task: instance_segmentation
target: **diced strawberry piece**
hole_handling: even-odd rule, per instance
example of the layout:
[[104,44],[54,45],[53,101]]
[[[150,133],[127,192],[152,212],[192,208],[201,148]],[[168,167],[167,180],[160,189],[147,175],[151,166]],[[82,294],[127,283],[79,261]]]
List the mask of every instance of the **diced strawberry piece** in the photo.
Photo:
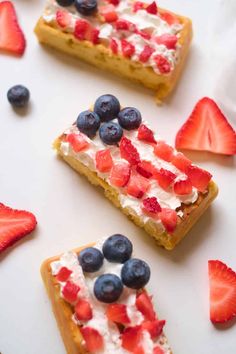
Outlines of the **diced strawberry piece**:
[[188,119],[180,129],[176,136],[175,144],[178,149],[185,149],[209,151],[213,153],[232,155],[236,154],[236,133],[232,126],[229,123],[217,104],[211,99],[207,97],[203,97],[196,105],[193,111]]
[[119,5],[120,1],[121,0],[107,0],[109,3],[114,5],[115,6]]
[[139,60],[143,63],[146,63],[148,61],[152,54],[155,50],[148,45],[145,45],[144,49],[143,50],[140,54],[139,56]]
[[80,287],[74,283],[68,280],[63,288],[62,293],[65,300],[71,303],[75,302],[77,298],[77,295],[80,289]]
[[124,39],[121,39],[121,47],[123,56],[128,58],[132,57],[132,56],[135,52],[135,46],[131,43]]
[[113,38],[111,38],[110,43],[110,47],[113,53],[114,54],[118,54],[118,45],[117,41]]
[[154,354],[165,354],[162,348],[161,350],[161,347],[157,346],[155,348],[154,346],[153,353]]
[[142,346],[139,345],[139,346],[134,349],[132,353],[133,354],[145,354],[145,352]]
[[66,136],[66,141],[69,142],[72,147],[72,148],[75,152],[79,152],[88,148],[89,147],[89,143],[86,138],[82,133],[77,134],[71,133]]
[[155,140],[153,131],[143,124],[141,124],[138,130],[138,136],[137,134],[138,139],[149,143],[156,143],[156,140]]
[[200,192],[204,192],[206,190],[209,183],[212,177],[212,176],[209,172],[198,167],[193,165],[191,165],[187,168],[186,173],[190,180],[193,186],[197,188]]
[[11,246],[34,230],[36,226],[37,222],[35,216],[31,213],[27,211],[23,210],[19,210],[13,209],[1,203],[0,204],[0,253],[6,249]]
[[133,11],[136,12],[139,10],[144,9],[145,7],[145,3],[140,1],[135,1],[133,5]]
[[111,169],[113,165],[113,162],[111,154],[109,149],[104,149],[106,150],[101,150],[96,152],[95,161],[96,159],[96,168],[101,172],[109,172]]
[[126,187],[126,190],[127,194],[139,199],[142,198],[149,188],[149,183],[148,179],[145,178],[137,173],[134,172],[134,170],[131,174],[129,181]]
[[92,319],[93,315],[91,306],[89,302],[87,300],[83,299],[79,299],[77,303],[76,302],[75,310],[75,314],[77,319],[83,321],[87,321],[91,319]]
[[75,24],[74,35],[77,39],[82,40],[84,40],[89,29],[90,29],[90,25],[88,21],[83,19],[78,19]]
[[96,352],[102,350],[103,350],[104,344],[102,335],[96,329],[89,327],[81,327],[80,330],[85,341],[86,345],[86,349],[90,352]]
[[16,12],[13,3],[10,1],[1,1],[0,4],[0,51],[7,52],[16,55],[23,55],[26,45],[25,37],[18,23],[17,18]]
[[157,67],[161,74],[166,74],[170,72],[171,71],[171,67],[170,62],[162,55],[158,54],[153,57],[155,58],[153,58],[157,66]]
[[147,198],[143,200],[143,206],[142,208],[145,213],[150,214],[156,214],[161,211],[161,207],[156,198],[157,197],[150,197],[152,198]]
[[160,13],[160,16],[162,20],[166,21],[169,25],[177,24],[181,23],[180,22],[177,16],[171,13],[167,12],[164,12]]
[[120,151],[121,157],[125,159],[132,165],[137,165],[140,161],[140,157],[138,151],[129,139],[123,136],[120,142]]
[[126,186],[129,180],[131,171],[130,169],[130,165],[128,163],[124,162],[120,162],[115,164],[114,164],[111,170],[110,179],[110,180],[111,185],[118,187],[122,187]]
[[176,153],[178,154],[172,155],[171,163],[182,172],[186,172],[187,168],[192,164],[192,161],[190,160],[185,156],[181,153]]
[[232,318],[236,316],[236,273],[224,263],[218,260],[209,260],[208,263],[209,283],[210,289],[210,318],[213,323],[222,323],[232,319]]
[[156,43],[161,45],[161,44],[166,46],[166,48],[171,49],[176,49],[176,46],[178,39],[176,35],[168,34],[163,34],[163,35],[155,37],[155,39]]
[[172,233],[173,233],[177,225],[177,215],[176,211],[168,208],[163,208],[161,212],[160,211],[159,216],[167,232]]
[[152,303],[151,298],[147,293],[146,291],[142,291],[141,293],[137,294],[136,299],[136,306],[138,310],[142,313],[146,320],[150,321],[154,321],[156,318],[156,314]]
[[144,321],[141,326],[143,330],[144,330],[148,331],[152,339],[154,340],[162,333],[164,325],[165,325],[166,321],[164,320],[154,320],[152,321]]
[[143,177],[148,178],[152,177],[155,172],[156,172],[156,168],[150,163],[152,162],[146,161],[142,161],[139,163],[138,164],[136,168],[136,171],[143,176]]
[[58,24],[60,27],[65,28],[69,26],[71,22],[71,16],[68,11],[64,10],[57,10],[56,15],[56,20]]
[[192,184],[190,180],[190,179],[186,178],[188,179],[180,180],[176,181],[174,184],[174,192],[178,195],[186,195],[191,193],[192,191]]
[[176,177],[176,175],[170,171],[162,168],[160,170],[155,172],[154,177],[156,180],[157,178],[158,183],[163,189],[168,190],[169,188],[172,184]]
[[86,39],[90,41],[94,44],[98,44],[99,42],[99,33],[100,33],[99,29],[95,28],[91,28],[91,29],[88,34]]
[[103,14],[103,16],[106,22],[110,23],[115,22],[118,18],[118,16],[116,12],[114,11],[109,11],[111,12],[107,12]]
[[127,20],[123,19],[118,19],[115,24],[116,30],[126,30],[131,31],[135,29],[135,25],[131,22]]
[[127,313],[127,307],[125,306],[127,305],[115,303],[117,304],[111,304],[107,306],[106,314],[109,321],[112,321],[121,324],[126,324],[130,323],[130,320]]
[[154,1],[144,9],[148,12],[148,13],[156,15],[158,13],[158,9],[155,1]]
[[138,34],[139,35],[143,38],[147,40],[150,40],[151,38],[151,34],[147,31],[149,30],[140,30],[136,28],[134,31],[134,33]]
[[63,282],[67,281],[72,272],[71,270],[70,270],[66,267],[62,267],[59,271],[56,276],[57,281],[62,282]]
[[136,326],[132,327],[129,327],[125,329],[121,335],[122,345],[123,348],[127,350],[132,352],[138,347],[142,337],[142,333],[141,326]]
[[154,152],[156,156],[166,161],[170,162],[172,159],[173,154],[174,150],[171,146],[167,144],[163,141],[157,141],[156,145],[154,147]]

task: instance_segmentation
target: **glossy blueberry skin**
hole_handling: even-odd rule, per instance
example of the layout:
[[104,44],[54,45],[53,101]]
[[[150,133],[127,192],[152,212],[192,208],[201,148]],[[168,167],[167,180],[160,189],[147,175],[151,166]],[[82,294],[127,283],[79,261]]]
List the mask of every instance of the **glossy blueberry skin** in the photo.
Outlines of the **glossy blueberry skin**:
[[103,142],[108,145],[116,145],[120,140],[123,134],[123,130],[120,126],[120,125],[114,122],[106,122],[108,123],[104,123],[100,126],[99,133],[100,137]]
[[87,110],[80,113],[77,119],[76,123],[77,127],[81,132],[85,134],[89,137],[91,138],[95,136],[97,131],[99,128],[100,124],[100,120],[99,116],[95,113],[91,111]]
[[75,6],[78,12],[83,15],[88,16],[94,14],[97,10],[97,0],[75,0]]
[[120,278],[116,275],[107,273],[100,276],[96,279],[94,286],[94,294],[97,299],[102,302],[106,303],[110,303],[114,302],[118,300],[123,290],[123,285]]
[[74,2],[74,0],[56,0],[59,5],[64,7],[71,6]]
[[142,121],[142,117],[141,114],[138,109],[137,109],[133,107],[126,107],[119,112],[118,117],[119,125],[120,123],[121,127],[127,130],[130,130],[137,129],[140,125]]
[[12,106],[17,108],[26,106],[28,102],[30,97],[30,93],[28,89],[24,86],[20,85],[16,85],[9,89],[7,93],[7,97],[9,102]]
[[133,249],[133,248],[132,244],[128,238],[120,234],[116,234],[111,236],[104,242],[102,250],[104,255],[104,256],[108,261],[116,263],[123,263],[127,261],[131,256]]
[[124,263],[124,264],[121,271],[121,278],[123,283],[128,287],[134,289],[140,289],[144,287],[148,282],[150,278],[150,268],[147,263],[139,259],[133,258]]
[[89,273],[95,272],[99,270],[103,264],[103,260],[104,258],[102,253],[98,249],[91,247],[87,247],[89,248],[86,248],[79,253],[78,259],[81,266],[84,272],[88,272]]
[[115,118],[117,118],[118,114],[120,111],[120,104],[117,98],[114,96],[110,94],[106,94],[99,97],[96,101],[94,106],[94,110],[99,116],[101,120],[107,122]]

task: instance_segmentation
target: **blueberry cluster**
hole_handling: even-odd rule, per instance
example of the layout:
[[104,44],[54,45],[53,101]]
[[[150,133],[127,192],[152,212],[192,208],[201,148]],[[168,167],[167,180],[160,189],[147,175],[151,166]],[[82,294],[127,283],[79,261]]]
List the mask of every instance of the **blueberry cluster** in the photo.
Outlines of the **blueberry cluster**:
[[56,0],[59,5],[64,7],[68,7],[69,6],[74,5],[78,12],[83,15],[88,16],[94,14],[97,10],[97,0]]
[[[76,124],[79,130],[85,134],[90,138],[93,138],[99,129],[99,135],[101,139],[105,144],[110,145],[116,145],[120,140],[123,134],[123,129],[130,130],[136,129],[140,126],[142,119],[140,112],[135,108],[131,107],[127,107],[123,109],[120,109],[120,104],[117,98],[111,94],[107,94],[99,97],[96,101],[94,107],[94,111],[87,110],[80,113],[77,119]],[[118,123],[113,121],[114,119],[118,119]]]
[[103,244],[102,252],[96,248],[92,247],[89,247],[80,252],[78,259],[81,266],[84,272],[92,273],[97,271],[102,267],[104,258],[113,263],[122,263],[121,277],[110,273],[103,274],[97,277],[94,286],[94,296],[100,301],[106,303],[111,303],[117,301],[122,293],[123,289],[123,285],[133,289],[141,289],[146,285],[150,278],[150,269],[147,263],[139,259],[134,258],[130,258],[133,250],[132,244],[128,238],[120,234],[116,234],[109,237]]

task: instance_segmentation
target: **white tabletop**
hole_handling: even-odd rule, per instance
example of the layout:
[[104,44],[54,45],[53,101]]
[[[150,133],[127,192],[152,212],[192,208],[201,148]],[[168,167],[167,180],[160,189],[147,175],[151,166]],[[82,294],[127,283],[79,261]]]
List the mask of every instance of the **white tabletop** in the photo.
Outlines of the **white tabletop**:
[[[37,216],[38,226],[33,235],[20,242],[1,257],[0,268],[1,285],[0,290],[0,353],[5,354],[61,354],[65,352],[39,272],[40,263],[46,258],[75,247],[118,232],[127,235],[133,242],[136,255],[147,261],[152,269],[152,276],[148,287],[153,296],[160,317],[167,320],[165,331],[175,354],[211,354],[236,352],[236,325],[219,330],[210,323],[208,313],[208,284],[207,263],[208,259],[220,259],[236,270],[236,237],[235,233],[236,187],[235,158],[202,153],[187,154],[196,163],[212,172],[220,190],[218,198],[180,245],[172,253],[159,248],[151,238],[131,222],[104,197],[102,192],[92,186],[56,157],[52,147],[53,139],[100,95],[106,93],[115,94],[124,105],[136,106],[150,123],[168,142],[173,143],[177,131],[189,114],[197,100],[205,95],[214,96],[217,83],[213,84],[212,68],[216,67],[217,58],[210,54],[208,26],[213,19],[218,1],[160,0],[159,5],[192,17],[195,35],[186,67],[177,90],[167,104],[162,107],[156,106],[152,93],[142,88],[39,45],[33,33],[33,28],[43,9],[44,0],[36,1],[14,0],[27,40],[27,49],[23,58],[18,59],[13,57],[0,55],[0,122],[1,140],[0,201],[13,207],[32,211]],[[31,90],[31,102],[28,112],[23,116],[16,115],[8,103],[5,92],[14,84],[24,84]],[[225,106],[229,119],[233,122],[232,110]]]

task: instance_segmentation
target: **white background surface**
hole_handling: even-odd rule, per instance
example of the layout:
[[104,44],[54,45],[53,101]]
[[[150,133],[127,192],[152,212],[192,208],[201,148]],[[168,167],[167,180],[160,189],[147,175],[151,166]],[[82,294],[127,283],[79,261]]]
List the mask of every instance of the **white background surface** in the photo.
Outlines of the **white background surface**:
[[[134,243],[136,256],[145,259],[152,267],[152,276],[148,287],[154,298],[160,317],[167,319],[166,333],[175,354],[199,354],[236,353],[236,325],[223,329],[216,329],[208,320],[208,289],[207,260],[220,259],[236,270],[236,236],[235,231],[236,187],[235,158],[202,153],[188,154],[196,163],[212,172],[220,190],[219,197],[181,244],[174,251],[169,252],[157,247],[153,240],[134,225],[104,198],[103,194],[74,172],[65,164],[57,159],[51,147],[54,138],[75,119],[80,111],[86,109],[100,94],[109,93],[117,95],[123,105],[133,105],[140,109],[143,115],[168,142],[173,143],[177,131],[191,111],[196,101],[204,95],[213,96],[220,84],[213,69],[218,65],[217,75],[222,65],[217,58],[211,55],[211,45],[217,50],[217,41],[208,36],[208,25],[214,22],[214,13],[219,3],[215,0],[200,1],[178,0],[159,0],[160,5],[191,17],[193,21],[195,36],[184,74],[176,92],[164,107],[156,106],[151,92],[51,50],[39,46],[33,32],[33,28],[43,9],[44,1],[18,0],[14,2],[27,39],[27,49],[23,58],[18,59],[8,56],[0,55],[0,130],[1,134],[0,151],[0,201],[15,208],[22,208],[34,212],[38,220],[38,230],[4,254],[0,260],[0,353],[5,354],[61,354],[65,352],[39,273],[40,264],[45,258],[116,232],[125,233]],[[26,85],[31,90],[31,104],[27,113],[22,116],[17,115],[7,102],[6,93],[11,86],[19,83]],[[235,106],[226,105],[229,120],[235,122],[233,114]],[[225,1],[227,10],[231,1]],[[232,97],[233,92],[223,93]],[[221,102],[226,101],[220,96]]]

